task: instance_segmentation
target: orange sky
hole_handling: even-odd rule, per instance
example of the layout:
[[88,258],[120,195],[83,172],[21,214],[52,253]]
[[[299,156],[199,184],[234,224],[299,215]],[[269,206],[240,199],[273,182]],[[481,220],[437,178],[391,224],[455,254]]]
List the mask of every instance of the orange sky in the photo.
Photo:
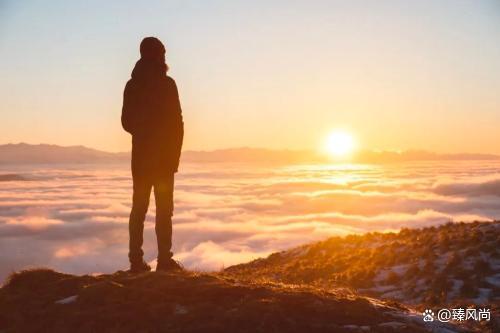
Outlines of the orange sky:
[[500,42],[500,5],[494,1],[426,1],[410,2],[392,1],[314,2],[290,2],[273,1],[258,3],[226,1],[191,3],[172,1],[153,1],[143,8],[136,2],[70,2],[8,1],[1,4],[0,25],[0,46],[2,79],[0,83],[0,143],[21,142],[69,145],[80,144],[110,151],[129,150],[130,139],[120,126],[122,89],[138,56],[138,44],[143,36],[155,35],[167,44],[167,59],[180,90],[186,126],[185,149],[211,149],[241,146],[299,149],[320,149],[331,130],[339,128],[352,132],[362,149],[423,149],[441,152],[467,152],[500,153]]

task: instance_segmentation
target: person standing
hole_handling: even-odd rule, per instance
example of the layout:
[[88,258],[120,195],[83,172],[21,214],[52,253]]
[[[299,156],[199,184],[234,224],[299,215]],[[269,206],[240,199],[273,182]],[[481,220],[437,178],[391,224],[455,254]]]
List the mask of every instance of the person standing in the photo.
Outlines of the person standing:
[[154,37],[145,37],[140,44],[140,53],[141,57],[136,63],[129,80],[125,86],[121,119],[123,129],[132,135],[132,156],[131,167],[133,182],[133,191],[132,206],[129,222],[129,249],[130,271],[136,273],[150,271],[151,267],[143,260],[143,235],[144,223],[149,204],[150,194],[153,188],[156,202],[156,212],[155,229],[157,238],[158,252],[157,271],[168,271],[182,269],[176,261],[172,259],[172,222],[173,208],[174,175],[178,170],[184,133],[184,126],[178,91],[174,79],[167,75],[168,67],[165,62],[165,48],[161,41]]

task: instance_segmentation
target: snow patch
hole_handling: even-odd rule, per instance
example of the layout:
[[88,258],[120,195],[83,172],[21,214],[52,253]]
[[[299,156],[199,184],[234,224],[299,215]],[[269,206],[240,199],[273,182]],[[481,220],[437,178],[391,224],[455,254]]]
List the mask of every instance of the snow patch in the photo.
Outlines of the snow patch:
[[474,299],[473,300],[474,303],[479,304],[484,304],[488,303],[490,296],[492,292],[492,289],[488,288],[479,288],[479,292],[478,297],[477,297]]
[[393,321],[391,322],[387,322],[379,324],[378,325],[378,326],[383,327],[389,327],[395,329],[397,329],[406,328],[407,324],[400,322]]
[[493,275],[485,278],[486,281],[492,285],[497,286],[495,287],[500,287],[500,273]]
[[58,304],[70,304],[76,302],[78,295],[74,295],[56,301],[55,303]]

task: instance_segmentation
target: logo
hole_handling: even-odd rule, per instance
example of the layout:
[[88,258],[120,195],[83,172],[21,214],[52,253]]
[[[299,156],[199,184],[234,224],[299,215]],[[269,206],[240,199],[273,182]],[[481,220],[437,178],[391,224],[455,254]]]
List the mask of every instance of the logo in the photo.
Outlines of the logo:
[[423,313],[423,321],[426,322],[433,322],[434,320],[434,312],[430,309],[426,309]]
[[452,321],[458,322],[462,322],[467,320],[482,321],[490,321],[491,317],[491,313],[489,308],[482,308],[478,309],[474,308],[457,308],[449,309],[443,308],[438,311],[436,316],[432,309],[425,309],[423,313],[422,312],[424,322],[432,322],[436,320],[446,323]]

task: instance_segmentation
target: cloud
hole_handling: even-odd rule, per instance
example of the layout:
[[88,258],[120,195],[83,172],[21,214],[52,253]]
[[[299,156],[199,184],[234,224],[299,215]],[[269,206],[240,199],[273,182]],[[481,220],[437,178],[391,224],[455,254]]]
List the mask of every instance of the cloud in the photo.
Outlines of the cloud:
[[446,183],[438,184],[434,187],[434,191],[439,194],[451,196],[493,196],[500,197],[500,179],[495,179],[487,181],[481,182],[476,182],[472,181],[468,182]]
[[[498,198],[500,194],[500,162],[489,162],[488,166],[471,163],[441,162],[369,167],[301,166],[269,168],[226,164],[194,165],[184,164],[176,180],[173,249],[177,257],[189,268],[209,270],[245,261],[277,251],[336,235],[374,231],[398,230],[403,227],[422,227],[444,223],[451,220],[488,220],[500,217]],[[109,272],[127,267],[128,225],[131,196],[131,181],[128,164],[111,168],[80,166],[73,169],[25,167],[22,174],[32,180],[2,182],[0,189],[0,281],[12,270],[44,265],[72,273]],[[152,262],[157,254],[154,227],[155,198],[153,194],[145,226],[144,245],[145,259]],[[16,170],[4,170],[10,175]]]
[[211,241],[206,241],[199,244],[188,252],[179,252],[175,257],[185,264],[185,265],[198,270],[215,270],[224,268],[237,263],[245,262],[265,256],[269,255],[270,251],[253,251],[247,248],[240,248],[236,250],[232,250]]
[[5,221],[5,225],[21,226],[29,230],[34,231],[38,231],[46,229],[50,226],[55,225],[59,225],[63,224],[63,221],[55,219],[48,218],[40,216],[22,216],[17,218],[10,218]]
[[77,244],[79,245],[75,245],[63,246],[57,249],[54,253],[54,257],[57,258],[68,258],[72,257],[79,256],[89,253],[90,250],[88,245],[86,244]]

